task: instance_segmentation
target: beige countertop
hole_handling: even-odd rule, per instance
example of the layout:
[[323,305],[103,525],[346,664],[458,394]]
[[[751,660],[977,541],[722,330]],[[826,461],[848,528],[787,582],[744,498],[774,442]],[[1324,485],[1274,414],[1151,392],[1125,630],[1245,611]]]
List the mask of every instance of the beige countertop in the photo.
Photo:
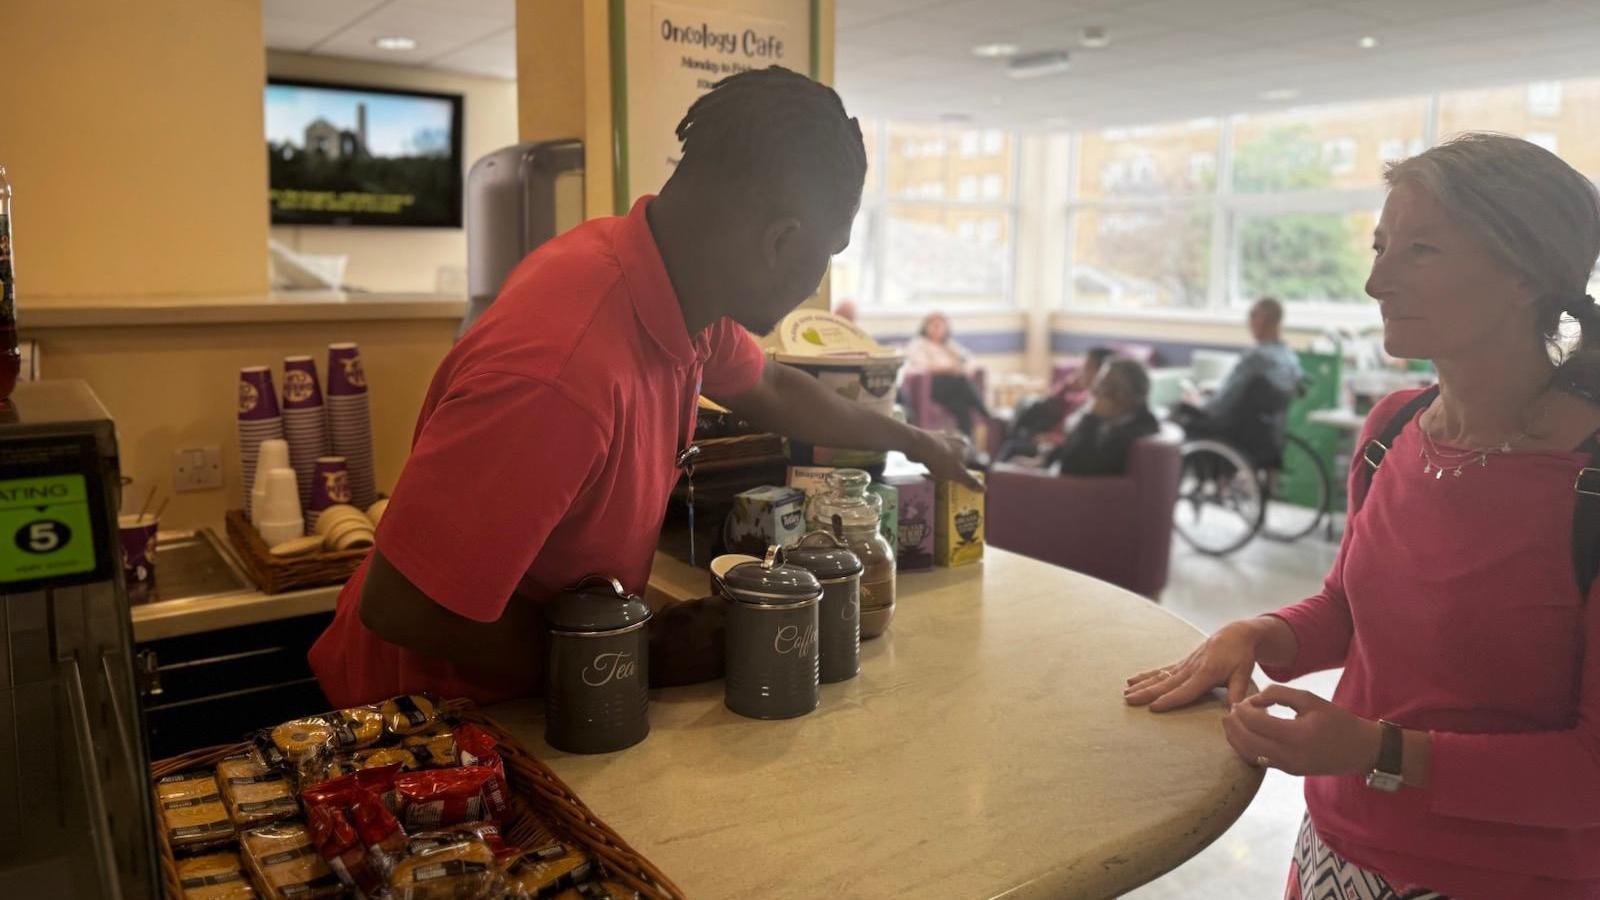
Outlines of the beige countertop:
[[18,306],[18,325],[24,334],[41,329],[119,326],[138,326],[437,319],[460,321],[467,306],[464,297],[417,293],[354,293],[327,291],[308,291],[239,296],[186,295],[178,296],[86,297],[49,298]]
[[[1262,774],[1237,759],[1222,737],[1217,700],[1162,717],[1124,706],[1120,691],[1126,674],[1170,661],[1191,650],[1200,632],[1140,597],[1093,579],[991,548],[983,566],[901,576],[897,617],[886,637],[863,644],[861,676],[823,689],[822,706],[810,716],[776,723],[742,719],[723,708],[721,682],[656,692],[651,710],[653,733],[642,744],[616,754],[574,757],[543,743],[541,708],[531,700],[500,705],[490,711],[553,768],[599,815],[678,883],[690,897],[1044,897],[1105,898],[1117,896],[1172,869],[1218,837],[1250,803]],[[704,594],[703,575],[659,556],[653,586],[668,595]]]
[[160,601],[131,607],[134,641],[139,643],[331,611],[335,608],[340,585],[269,595],[256,591],[190,599]]

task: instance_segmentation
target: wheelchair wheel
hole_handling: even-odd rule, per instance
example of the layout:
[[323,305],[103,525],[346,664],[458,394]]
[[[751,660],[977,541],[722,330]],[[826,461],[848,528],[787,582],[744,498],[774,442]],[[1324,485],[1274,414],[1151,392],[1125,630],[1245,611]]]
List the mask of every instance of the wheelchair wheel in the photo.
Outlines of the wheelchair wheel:
[[1183,444],[1179,493],[1174,514],[1174,528],[1182,539],[1197,551],[1210,555],[1220,556],[1232,553],[1250,541],[1261,528],[1266,508],[1263,485],[1252,464],[1227,444],[1210,440],[1197,440]]
[[1281,467],[1268,475],[1269,493],[1266,513],[1261,530],[1263,536],[1276,541],[1293,541],[1312,533],[1329,513],[1332,487],[1331,480],[1323,460],[1306,441],[1292,434],[1287,436]]

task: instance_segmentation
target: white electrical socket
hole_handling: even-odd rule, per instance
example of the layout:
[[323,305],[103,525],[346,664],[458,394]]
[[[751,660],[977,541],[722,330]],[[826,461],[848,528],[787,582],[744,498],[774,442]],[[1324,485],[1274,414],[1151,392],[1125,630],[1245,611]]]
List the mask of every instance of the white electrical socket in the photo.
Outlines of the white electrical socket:
[[175,452],[173,478],[174,488],[178,493],[222,488],[223,482],[220,447],[212,445],[203,447],[179,449]]

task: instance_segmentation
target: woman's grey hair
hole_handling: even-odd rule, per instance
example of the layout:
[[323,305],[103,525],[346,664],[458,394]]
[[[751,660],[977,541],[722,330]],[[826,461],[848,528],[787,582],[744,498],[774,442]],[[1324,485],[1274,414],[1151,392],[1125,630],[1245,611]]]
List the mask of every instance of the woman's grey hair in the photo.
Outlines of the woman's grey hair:
[[[1600,194],[1592,182],[1551,152],[1523,139],[1495,133],[1465,133],[1411,158],[1387,165],[1384,178],[1391,187],[1404,183],[1423,188],[1508,267],[1520,274],[1535,291],[1539,303],[1536,325],[1558,363],[1557,382],[1566,389],[1600,403],[1600,312],[1585,291],[1600,250]],[[1577,320],[1580,330],[1575,343],[1563,338],[1563,313]]]
[[1102,378],[1117,378],[1138,402],[1144,403],[1148,401],[1151,385],[1149,376],[1143,365],[1130,357],[1116,356],[1109,359],[1104,365]]

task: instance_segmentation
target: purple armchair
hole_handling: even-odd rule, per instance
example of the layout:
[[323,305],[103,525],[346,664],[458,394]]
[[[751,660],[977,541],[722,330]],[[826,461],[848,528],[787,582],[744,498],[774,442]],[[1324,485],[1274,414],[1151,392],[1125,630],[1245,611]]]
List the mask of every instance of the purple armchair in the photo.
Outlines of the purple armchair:
[[1057,476],[1044,471],[999,463],[988,475],[986,539],[994,546],[1099,578],[1157,601],[1168,580],[1173,514],[1178,492],[1181,435],[1169,426],[1163,433],[1137,441],[1131,450],[1127,475],[1116,477]]
[[[954,416],[932,398],[932,377],[925,373],[908,373],[903,376],[902,391],[908,419],[911,423],[927,430],[954,432],[959,431],[959,426]],[[1002,424],[990,419],[987,429],[987,445],[979,448],[991,455],[997,452],[1005,436]],[[982,397],[987,395],[987,370],[981,367],[974,369],[970,377]]]

